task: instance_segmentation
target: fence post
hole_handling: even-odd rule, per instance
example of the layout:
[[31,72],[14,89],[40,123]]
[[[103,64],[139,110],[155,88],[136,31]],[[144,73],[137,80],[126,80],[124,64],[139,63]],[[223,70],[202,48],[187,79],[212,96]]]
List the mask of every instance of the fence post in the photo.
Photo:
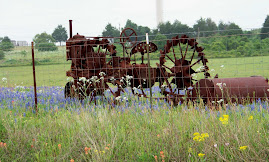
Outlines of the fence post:
[[152,110],[152,95],[151,80],[151,73],[150,69],[151,71],[150,67],[151,69],[150,64],[149,49],[149,42],[148,33],[146,33],[146,37],[147,51],[148,66],[149,83],[150,91],[150,107]]
[[35,107],[36,115],[38,113],[37,102],[37,98],[36,85],[36,81],[35,70],[35,66],[34,51],[34,42],[31,42],[32,50],[32,59],[33,73],[34,87],[35,102]]

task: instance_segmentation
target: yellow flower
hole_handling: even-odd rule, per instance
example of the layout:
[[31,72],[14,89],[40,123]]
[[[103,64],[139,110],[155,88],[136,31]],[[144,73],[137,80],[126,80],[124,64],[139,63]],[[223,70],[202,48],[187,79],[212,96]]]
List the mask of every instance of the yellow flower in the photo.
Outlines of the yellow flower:
[[188,151],[189,153],[192,152],[192,148],[189,148]]
[[201,135],[197,132],[196,132],[192,135],[194,136],[198,136]]
[[251,116],[247,119],[249,120],[253,120],[253,116]]
[[192,140],[196,141],[199,141],[199,137],[201,136],[196,136],[192,138],[194,139]]
[[229,117],[229,115],[223,115],[223,117],[228,119]]
[[219,118],[219,119],[222,123],[223,125],[227,125],[228,123],[229,115],[222,115],[224,116]]
[[205,154],[201,153],[199,153],[198,156],[200,157],[204,157]]
[[238,149],[241,150],[246,150],[248,146],[242,146]]
[[201,137],[205,138],[204,137],[206,138],[209,137],[209,134],[207,133],[203,133],[202,132]]
[[199,141],[200,143],[200,141],[204,141],[204,138],[200,136]]

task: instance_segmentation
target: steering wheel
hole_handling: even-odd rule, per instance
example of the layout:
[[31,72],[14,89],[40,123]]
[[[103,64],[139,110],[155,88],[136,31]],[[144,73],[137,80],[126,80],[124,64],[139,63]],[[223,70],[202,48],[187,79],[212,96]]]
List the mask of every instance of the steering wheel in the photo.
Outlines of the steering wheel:
[[135,46],[135,45],[137,41],[137,35],[134,29],[130,28],[126,28],[121,32],[120,37],[120,41],[123,47],[128,48],[126,49],[131,48],[134,46]]

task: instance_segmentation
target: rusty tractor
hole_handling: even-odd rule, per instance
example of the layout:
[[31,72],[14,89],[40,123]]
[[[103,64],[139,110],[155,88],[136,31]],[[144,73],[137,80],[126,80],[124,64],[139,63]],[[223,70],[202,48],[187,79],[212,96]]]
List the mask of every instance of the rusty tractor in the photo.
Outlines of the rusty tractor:
[[[152,42],[137,41],[137,35],[133,28],[127,28],[122,31],[120,37],[87,37],[77,34],[72,36],[72,20],[69,21],[70,29],[70,37],[66,42],[66,54],[67,60],[72,60],[71,69],[65,74],[69,77],[72,77],[74,80],[67,83],[65,87],[65,97],[77,97],[83,100],[86,96],[90,96],[91,101],[98,95],[104,96],[104,92],[108,90],[112,93],[115,99],[118,98],[127,86],[131,88],[133,94],[138,96],[149,97],[145,92],[144,89],[152,87],[155,83],[159,83],[163,98],[174,105],[187,100],[195,100],[200,97],[206,103],[223,99],[223,102],[227,102],[230,96],[235,99],[236,95],[240,102],[245,97],[255,94],[254,98],[267,98],[269,94],[268,78],[267,80],[262,77],[238,78],[226,78],[222,79],[216,78],[210,79],[209,67],[207,65],[207,60],[203,51],[204,47],[198,46],[196,39],[190,38],[186,35],[176,36],[167,41],[163,49],[158,51],[160,54],[159,61],[154,68],[147,63],[144,63],[144,54],[157,52],[158,48],[156,44]],[[119,44],[122,46],[123,56],[120,57],[112,40],[119,40]],[[205,79],[197,80],[193,79],[194,74],[202,73]],[[202,64],[202,69],[194,70],[193,66],[197,64]],[[139,54],[141,60],[138,64],[136,58]],[[181,90],[185,90],[185,94],[178,93]],[[171,65],[167,65],[167,59]],[[116,87],[116,91],[111,90]]]

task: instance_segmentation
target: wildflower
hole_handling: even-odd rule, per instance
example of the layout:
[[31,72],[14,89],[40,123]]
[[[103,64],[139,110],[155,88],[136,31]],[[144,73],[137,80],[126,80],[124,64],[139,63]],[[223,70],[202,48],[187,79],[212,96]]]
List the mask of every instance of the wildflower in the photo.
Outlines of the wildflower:
[[0,147],[3,147],[3,142],[1,142],[0,145]]
[[197,155],[201,158],[204,157],[205,154],[201,153],[200,153]]
[[156,154],[154,157],[155,161],[158,161]]
[[217,148],[217,144],[214,144],[214,147]]
[[35,147],[33,146],[35,145],[31,145],[31,148]]
[[226,146],[229,146],[229,143],[225,143]]
[[106,145],[109,146],[110,146],[110,144]]
[[248,146],[242,146],[238,149],[241,150],[246,150]]
[[203,133],[202,132],[201,137],[209,137],[209,134],[207,133]]
[[218,101],[216,102],[219,103],[219,104],[225,100],[221,99]]
[[93,151],[96,153],[98,153],[98,150]]
[[85,147],[84,149],[86,156],[88,153],[88,147]]
[[222,68],[224,68],[224,65],[219,66]]
[[193,138],[194,141],[199,141],[199,136],[196,136],[194,137]]
[[3,77],[2,80],[2,81],[6,83],[7,82],[7,78]]
[[109,147],[105,147],[105,150],[109,150]]
[[74,162],[74,159],[71,159],[70,162]]
[[160,155],[163,155],[165,153],[162,151],[160,151]]
[[247,119],[249,120],[253,120],[253,116],[251,116]]
[[269,89],[266,90],[269,92]]
[[223,125],[227,125],[228,123],[229,115],[222,115],[224,116],[219,118],[219,119],[222,123]]
[[159,138],[160,136],[158,133],[157,137]]
[[58,144],[58,148],[61,149],[61,144]]
[[192,135],[194,136],[198,136],[201,135],[197,132],[196,132]]
[[192,152],[192,148],[189,148],[188,151],[190,154]]

